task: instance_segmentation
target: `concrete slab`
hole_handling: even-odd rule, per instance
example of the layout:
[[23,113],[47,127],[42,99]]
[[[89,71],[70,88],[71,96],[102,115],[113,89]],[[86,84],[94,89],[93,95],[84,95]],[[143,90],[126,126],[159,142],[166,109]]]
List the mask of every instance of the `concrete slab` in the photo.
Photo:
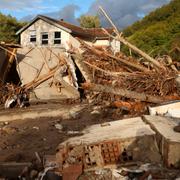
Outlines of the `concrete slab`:
[[[77,137],[73,138],[73,144],[77,142],[81,141],[81,143],[87,143],[85,144],[100,142],[100,141],[104,141],[108,139],[125,139],[142,136],[149,135],[155,135],[155,132],[151,129],[149,125],[145,124],[141,118],[142,117],[136,117],[138,118],[133,118],[121,120],[114,121],[112,122],[106,123],[106,126],[104,126],[100,124],[94,125],[89,127],[83,131],[84,135],[81,137]],[[68,140],[71,141],[71,140],[72,139]]]
[[[73,150],[75,152],[80,152],[79,148],[83,151],[82,158],[86,157],[85,158],[84,163],[85,168],[89,168],[95,165],[101,167],[105,165],[131,161],[154,162],[160,162],[161,158],[156,145],[155,132],[151,129],[149,125],[143,122],[143,120],[139,117],[135,118],[120,120],[115,121],[104,124],[99,124],[91,126],[83,131],[84,135],[76,137],[71,138],[59,145],[59,151],[56,156],[63,161],[63,157],[68,157],[68,155],[62,156],[63,153],[69,151],[66,149],[71,149],[70,155]],[[72,157],[75,157],[74,152]],[[79,158],[79,153],[77,155]]]
[[43,105],[39,106],[38,105],[27,107],[29,108],[15,109],[11,109],[0,111],[0,122],[2,122],[27,119],[33,119],[45,117],[57,117],[59,116],[63,118],[64,119],[74,118],[82,109],[86,107],[86,105],[64,105],[52,104],[47,105]]
[[176,119],[158,116],[144,116],[144,120],[149,124],[153,130],[157,132],[157,135],[158,145],[164,160],[164,162],[167,166],[172,167],[170,166],[180,167],[180,133],[174,131],[173,128],[180,124],[180,119]]

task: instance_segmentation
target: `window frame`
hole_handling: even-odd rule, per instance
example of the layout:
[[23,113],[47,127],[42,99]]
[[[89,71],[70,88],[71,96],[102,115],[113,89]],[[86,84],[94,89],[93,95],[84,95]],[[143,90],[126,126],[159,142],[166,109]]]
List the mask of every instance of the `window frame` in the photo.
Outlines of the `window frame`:
[[[48,45],[49,43],[49,36],[48,32],[42,32],[41,35],[41,45]],[[47,37],[45,38],[42,37],[45,35],[47,35]]]
[[30,40],[29,38],[30,43],[36,43],[37,39],[36,35],[37,37],[36,32],[36,30],[31,30],[30,33]]
[[[54,45],[60,45],[61,44],[61,40],[62,38],[61,37],[61,31],[55,31],[54,34]],[[60,36],[56,37],[56,33],[59,33],[60,35]],[[59,42],[59,43],[56,42],[60,41]]]

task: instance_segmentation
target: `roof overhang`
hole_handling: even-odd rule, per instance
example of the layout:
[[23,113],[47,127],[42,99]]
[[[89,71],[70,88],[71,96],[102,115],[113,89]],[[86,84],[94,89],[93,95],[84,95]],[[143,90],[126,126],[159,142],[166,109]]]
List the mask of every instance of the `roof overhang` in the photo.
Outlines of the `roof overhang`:
[[73,32],[69,29],[58,24],[59,23],[54,22],[47,18],[43,16],[39,15],[37,16],[29,23],[23,27],[18,31],[17,30],[16,35],[18,35],[22,33],[24,31],[35,22],[40,19],[46,22],[59,28],[69,33]]

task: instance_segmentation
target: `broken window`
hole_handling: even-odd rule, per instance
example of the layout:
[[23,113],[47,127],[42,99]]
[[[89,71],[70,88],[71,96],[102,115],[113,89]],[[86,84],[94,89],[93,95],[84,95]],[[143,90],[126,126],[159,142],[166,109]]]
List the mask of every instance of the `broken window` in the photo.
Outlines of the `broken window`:
[[30,42],[36,42],[36,32],[37,31],[34,30],[30,31]]
[[42,38],[42,45],[44,45],[48,44],[48,33],[47,32],[43,32],[41,36]]
[[61,44],[61,32],[54,32],[54,44]]

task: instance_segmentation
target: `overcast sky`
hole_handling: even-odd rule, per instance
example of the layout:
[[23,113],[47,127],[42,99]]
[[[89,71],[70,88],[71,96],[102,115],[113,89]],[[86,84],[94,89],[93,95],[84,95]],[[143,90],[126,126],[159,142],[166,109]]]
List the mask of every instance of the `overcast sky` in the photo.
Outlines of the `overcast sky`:
[[[135,21],[141,18],[148,13],[153,10],[171,1],[169,0],[0,0],[0,10],[2,13],[9,14],[16,17],[18,20],[24,19],[28,19],[38,14],[43,14],[59,19],[63,19],[72,23],[77,23],[77,18],[83,14],[87,14],[94,15],[98,13],[98,8],[100,4],[103,7],[111,17],[115,23],[119,28],[122,28],[133,23]],[[102,24],[108,26],[106,21],[102,16],[101,19]]]

